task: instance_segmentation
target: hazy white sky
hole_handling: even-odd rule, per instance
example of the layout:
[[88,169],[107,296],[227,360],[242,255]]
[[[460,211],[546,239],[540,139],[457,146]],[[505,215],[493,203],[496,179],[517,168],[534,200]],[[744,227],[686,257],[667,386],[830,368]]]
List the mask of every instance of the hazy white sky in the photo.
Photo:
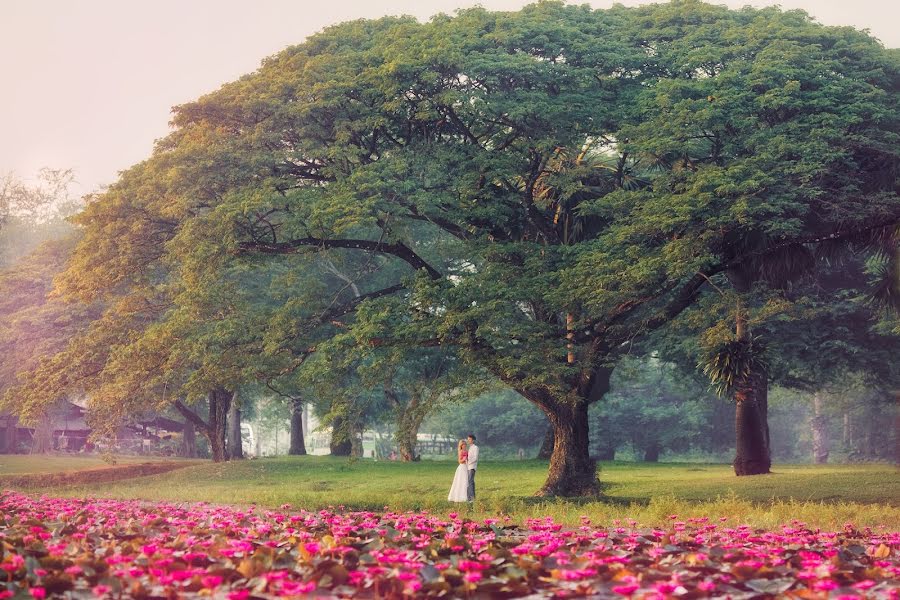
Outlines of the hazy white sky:
[[[191,100],[256,68],[263,57],[269,56],[328,25],[346,20],[407,13],[424,20],[436,13],[479,4],[489,9],[512,10],[529,3],[523,0],[221,0],[0,0],[0,174],[10,171],[31,179],[40,167],[75,168],[81,193],[115,181],[117,172],[149,156],[154,140],[167,134],[170,107]],[[825,24],[867,28],[888,47],[900,47],[900,2],[887,0],[713,0],[731,6],[780,4],[784,9],[803,8]],[[612,0],[594,0],[589,3],[598,8],[612,5]],[[644,4],[646,0],[623,0],[626,5]]]

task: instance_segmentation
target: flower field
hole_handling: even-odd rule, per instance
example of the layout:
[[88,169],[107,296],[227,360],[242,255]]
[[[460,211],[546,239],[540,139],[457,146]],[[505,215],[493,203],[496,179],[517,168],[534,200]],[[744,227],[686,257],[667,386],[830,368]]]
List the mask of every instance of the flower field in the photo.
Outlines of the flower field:
[[780,595],[804,598],[899,598],[900,582],[900,531],[859,529],[848,523],[841,531],[818,531],[795,521],[773,531],[755,530],[719,515],[683,521],[673,514],[667,527],[647,528],[635,522],[592,523],[585,517],[580,527],[566,528],[546,518],[516,525],[508,518],[471,521],[454,512],[446,516],[417,512],[349,512],[339,508],[310,512],[284,506],[278,511],[202,504],[176,504],[94,499],[63,499],[0,493],[0,598],[87,597],[123,598],[208,597],[232,599],[283,597],[571,597],[591,595],[640,598],[761,597]]

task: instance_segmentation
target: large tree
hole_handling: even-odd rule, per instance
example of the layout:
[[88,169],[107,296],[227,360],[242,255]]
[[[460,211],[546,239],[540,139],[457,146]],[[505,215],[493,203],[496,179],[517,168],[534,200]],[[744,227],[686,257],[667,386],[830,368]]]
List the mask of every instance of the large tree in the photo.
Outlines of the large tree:
[[[544,3],[508,15],[471,10],[424,25],[402,20],[365,22],[334,28],[274,58],[251,78],[291,98],[253,126],[255,136],[277,136],[281,154],[267,193],[239,192],[216,209],[223,223],[232,222],[231,246],[252,254],[320,253],[343,249],[389,257],[412,268],[410,276],[366,293],[383,297],[363,317],[383,326],[373,337],[455,346],[463,358],[491,372],[547,413],[556,437],[545,494],[578,494],[596,491],[593,463],[588,455],[587,406],[604,394],[618,353],[637,335],[661,325],[691,303],[698,289],[717,273],[729,274],[740,294],[767,259],[802,252],[807,246],[852,236],[867,237],[896,224],[896,60],[867,35],[852,30],[821,27],[799,12],[728,10],[691,1],[653,7],[602,11]],[[183,113],[190,123],[216,123],[218,105],[236,102],[233,94],[199,101]],[[423,236],[420,224],[427,224],[443,237]]]
[[[10,266],[0,270],[0,385],[0,413],[7,413],[7,431],[0,452],[16,450],[16,418],[21,400],[14,391],[19,383],[19,374],[37,368],[40,364],[65,348],[70,338],[83,330],[100,312],[96,305],[71,307],[51,295],[54,278],[63,268],[77,239],[71,236],[60,240],[48,241]],[[55,404],[64,396],[57,394],[47,398],[41,410],[32,415],[29,426],[47,422]]]
[[[143,188],[118,187],[93,210],[134,214],[135,224],[119,219],[81,247],[82,266],[115,285],[117,278],[150,277],[176,264],[181,281],[218,281],[224,259],[261,270],[289,255],[301,262],[351,256],[347,284],[318,296],[300,288],[280,316],[285,335],[274,356],[302,363],[322,340],[350,327],[372,343],[399,347],[444,346],[472,365],[491,373],[546,413],[555,434],[545,494],[590,495],[599,489],[588,445],[588,406],[604,396],[617,359],[637,337],[664,325],[694,301],[700,288],[719,273],[751,280],[766,261],[824,241],[874,236],[900,220],[896,191],[898,62],[871,37],[851,29],[821,27],[799,12],[726,8],[686,1],[633,9],[596,10],[547,1],[510,14],[471,9],[425,22],[390,18],[337,25],[265,61],[258,71],[176,111],[174,131],[149,161],[156,173]],[[151,262],[133,259],[143,247],[159,253]],[[121,231],[133,246],[105,237]]]

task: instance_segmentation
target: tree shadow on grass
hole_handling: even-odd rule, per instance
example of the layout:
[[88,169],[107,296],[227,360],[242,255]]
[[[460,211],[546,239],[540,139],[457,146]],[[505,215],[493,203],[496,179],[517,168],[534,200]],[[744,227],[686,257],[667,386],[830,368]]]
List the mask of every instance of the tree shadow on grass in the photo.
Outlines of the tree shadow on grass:
[[520,501],[526,506],[534,506],[543,504],[556,502],[563,503],[575,506],[581,506],[596,503],[618,506],[624,506],[635,505],[646,506],[650,504],[650,497],[624,496],[612,496],[607,494],[608,490],[614,486],[610,483],[601,481],[599,485],[600,490],[600,494],[596,496],[558,497],[532,496],[523,496],[515,497],[515,499]]

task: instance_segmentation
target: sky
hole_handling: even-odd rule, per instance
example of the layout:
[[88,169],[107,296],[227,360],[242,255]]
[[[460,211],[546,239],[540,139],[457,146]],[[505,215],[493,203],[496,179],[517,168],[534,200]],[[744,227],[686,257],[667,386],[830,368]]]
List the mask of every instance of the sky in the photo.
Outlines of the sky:
[[[529,0],[253,0],[8,0],[0,1],[0,176],[10,172],[32,181],[41,167],[75,169],[77,184],[75,193],[90,193],[115,181],[118,172],[151,155],[154,141],[167,135],[171,107],[194,99],[256,69],[261,60],[332,24],[353,19],[408,14],[423,20],[435,14],[479,4],[491,10],[516,10]],[[900,2],[885,0],[713,0],[732,7],[780,4],[785,9],[803,8],[825,25],[848,25],[868,30],[890,48],[900,47]],[[610,6],[613,1],[597,0],[590,2],[596,9]],[[647,0],[622,0],[625,5],[645,4]]]

